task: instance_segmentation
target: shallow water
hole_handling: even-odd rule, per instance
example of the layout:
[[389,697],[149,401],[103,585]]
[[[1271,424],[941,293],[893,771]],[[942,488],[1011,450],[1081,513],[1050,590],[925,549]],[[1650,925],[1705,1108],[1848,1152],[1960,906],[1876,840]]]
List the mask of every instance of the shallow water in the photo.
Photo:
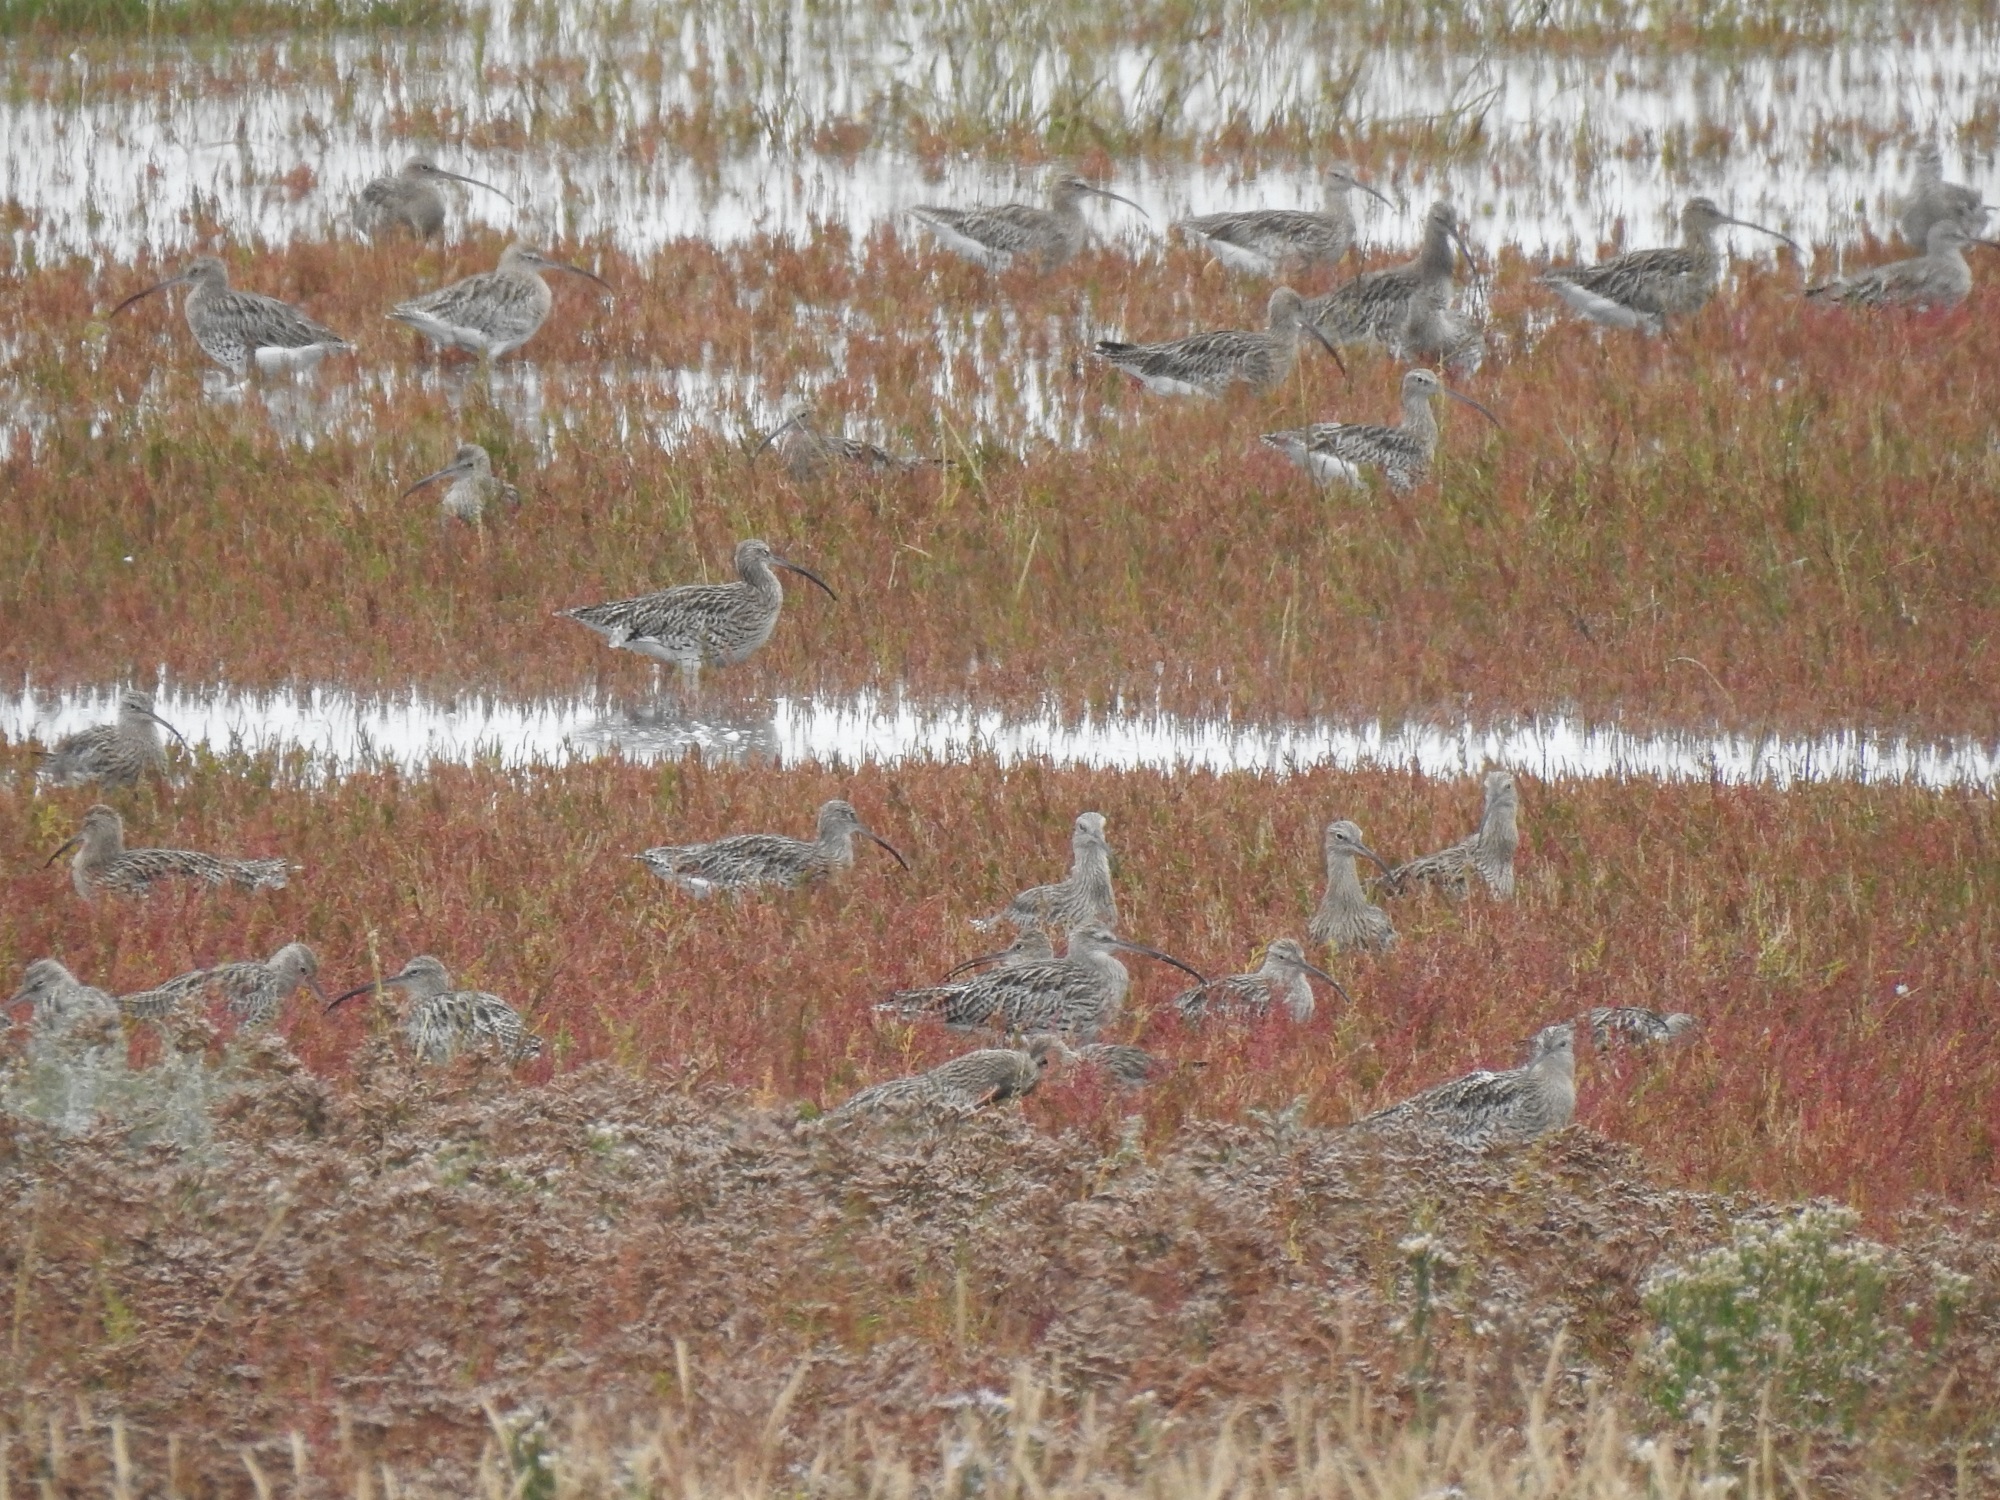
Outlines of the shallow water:
[[[1387,246],[1411,243],[1428,199],[1447,192],[1473,217],[1476,239],[1539,256],[1596,247],[1622,225],[1631,244],[1670,239],[1679,202],[1698,192],[1809,243],[1852,243],[1869,220],[1881,234],[1908,173],[1899,150],[1875,150],[1877,134],[1943,133],[1952,176],[1991,180],[1993,159],[1965,160],[1952,137],[1957,127],[1993,114],[2000,85],[2000,33],[1925,20],[1851,44],[1730,57],[1650,50],[1479,54],[1441,46],[1342,48],[1323,22],[1249,25],[1204,48],[1118,46],[1099,53],[1068,52],[1049,39],[1000,38],[977,63],[949,51],[948,21],[831,25],[805,6],[754,22],[703,19],[642,44],[582,20],[553,34],[520,32],[496,6],[486,27],[444,38],[304,37],[213,53],[169,46],[108,56],[10,57],[16,88],[0,100],[0,194],[30,211],[13,236],[24,259],[80,254],[113,262],[186,251],[207,221],[273,246],[339,231],[356,190],[421,146],[514,198],[452,187],[455,222],[571,240],[605,238],[642,255],[683,236],[730,244],[767,234],[805,240],[834,225],[861,239],[917,202],[980,204],[1036,194],[1038,173],[968,156],[925,167],[894,146],[823,155],[812,142],[823,124],[909,115],[1033,124],[1081,94],[1099,118],[1176,143],[1274,132],[1355,139],[1443,118],[1436,161],[1397,163],[1380,175],[1397,213],[1361,197],[1364,239]],[[1121,166],[1115,180],[1152,218],[1107,204],[1089,210],[1102,235],[1145,255],[1174,216],[1249,205],[1316,205],[1318,163],[1260,149],[1254,173],[1238,162]],[[694,162],[670,147],[624,150],[684,117],[720,113],[754,123],[711,161]],[[423,139],[423,121],[453,121],[447,141]],[[169,66],[135,81],[132,65],[157,57]],[[1742,231],[1738,248],[1761,253],[1771,243]],[[455,143],[504,139],[505,150]]]
[[[1556,716],[1513,725],[1247,724],[1134,710],[1074,718],[865,693],[844,701],[791,698],[713,706],[690,716],[669,702],[639,707],[586,699],[370,698],[327,687],[271,693],[185,691],[164,684],[156,693],[157,710],[194,744],[219,752],[303,752],[317,774],[338,775],[389,765],[417,774],[434,765],[558,766],[611,754],[646,762],[688,754],[799,767],[1031,761],[1115,769],[1241,771],[1284,776],[1320,767],[1412,769],[1431,776],[1461,776],[1496,763],[1546,779],[1609,778],[1775,785],[1841,781],[1992,792],[2000,788],[2000,745],[1965,742],[1922,743],[1859,731],[1807,737],[1624,731]],[[0,737],[42,743],[115,716],[114,692],[46,692],[30,688],[0,698]]]

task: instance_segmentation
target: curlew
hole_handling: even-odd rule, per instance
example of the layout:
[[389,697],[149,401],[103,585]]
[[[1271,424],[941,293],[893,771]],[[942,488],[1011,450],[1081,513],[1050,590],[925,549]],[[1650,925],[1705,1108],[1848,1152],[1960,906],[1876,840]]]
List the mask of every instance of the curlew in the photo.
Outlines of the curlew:
[[318,961],[311,947],[294,941],[278,949],[268,960],[245,960],[192,971],[141,992],[120,997],[118,1007],[126,1015],[136,1019],[159,1020],[181,1009],[185,1003],[210,994],[221,996],[242,1028],[261,1027],[276,1020],[283,1005],[303,984],[324,1004],[327,998],[317,982]]
[[1021,891],[1000,913],[971,921],[975,928],[988,931],[1003,921],[1021,929],[1035,927],[1066,932],[1091,923],[1115,929],[1118,918],[1111,882],[1110,855],[1103,814],[1089,810],[1078,815],[1073,826],[1071,869],[1062,881]]
[[930,230],[946,248],[991,270],[1004,270],[1020,257],[1035,259],[1043,271],[1053,271],[1076,256],[1088,240],[1088,228],[1080,207],[1084,196],[1096,196],[1124,203],[1145,214],[1138,204],[1071,173],[1057,176],[1051,183],[1048,208],[1016,203],[993,208],[965,210],[925,205],[909,209],[910,216]]
[[1418,369],[1406,372],[1401,383],[1403,418],[1400,425],[1325,423],[1263,435],[1262,442],[1282,452],[1319,484],[1361,486],[1370,470],[1379,470],[1387,483],[1398,492],[1406,492],[1429,477],[1440,434],[1433,405],[1434,398],[1443,394],[1476,410],[1499,428],[1499,419],[1481,403],[1444,385],[1434,371]]
[[1783,233],[1725,214],[1712,200],[1699,196],[1686,203],[1680,215],[1682,246],[1630,252],[1595,265],[1550,268],[1539,279],[1574,311],[1595,322],[1618,328],[1660,333],[1667,318],[1697,314],[1712,297],[1719,283],[1721,259],[1713,241],[1716,230],[1731,224],[1778,238],[1803,257],[1802,247]]
[[1363,274],[1332,292],[1305,303],[1306,318],[1336,344],[1371,343],[1392,347],[1397,345],[1411,319],[1412,310],[1423,299],[1448,301],[1453,282],[1454,248],[1463,252],[1469,265],[1473,261],[1456,214],[1448,202],[1437,201],[1426,214],[1424,243],[1415,261]]
[[[1160,1081],[1178,1071],[1175,1064],[1137,1045],[1126,1043],[1084,1043],[1073,1050],[1072,1057],[1076,1065],[1099,1068],[1121,1089],[1138,1089]],[[1197,1062],[1183,1066],[1203,1067],[1205,1063]]]
[[1449,283],[1422,289],[1413,298],[1402,327],[1390,341],[1391,352],[1400,360],[1437,365],[1461,377],[1476,373],[1484,361],[1486,350],[1485,331],[1475,319],[1451,306]]
[[608,283],[591,272],[517,242],[506,248],[495,271],[475,274],[439,290],[399,304],[387,316],[417,330],[441,350],[462,349],[490,362],[523,345],[540,329],[552,309],[553,295],[540,274],[545,271],[560,271],[584,277],[609,290]]
[[72,786],[95,782],[115,787],[136,785],[149,769],[164,777],[168,769],[165,747],[158,730],[164,728],[186,747],[185,737],[155,713],[153,696],[141,690],[129,689],[120,694],[116,723],[89,727],[66,737],[45,754],[39,772],[58,786]]
[[483,991],[455,990],[447,970],[437,958],[421,954],[408,960],[399,973],[360,985],[336,997],[326,1006],[327,1014],[353,997],[385,987],[399,988],[405,996],[401,1023],[412,1052],[421,1063],[444,1064],[467,1052],[490,1048],[508,1063],[519,1063],[540,1056],[543,1040],[528,1030],[520,1015],[499,997]]
[[1192,1021],[1214,1016],[1233,1018],[1263,1018],[1281,1004],[1295,1022],[1304,1023],[1314,1016],[1316,1004],[1309,976],[1325,981],[1351,1007],[1352,999],[1334,977],[1306,960],[1302,946],[1294,939],[1282,936],[1268,944],[1261,966],[1254,972],[1223,977],[1184,991],[1172,1001],[1182,1016]]
[[973,981],[956,977],[973,969],[991,965],[1003,968],[1052,961],[1057,957],[1052,941],[1044,928],[1038,925],[1023,928],[1012,943],[1005,949],[968,959],[947,972],[936,985],[895,992],[888,1001],[876,1006],[876,1011],[901,1015],[939,1012],[957,1002]]
[[1616,1043],[1631,1045],[1652,1045],[1676,1041],[1696,1030],[1699,1024],[1692,1015],[1683,1012],[1663,1013],[1649,1008],[1625,1006],[1592,1008],[1589,1018],[1594,1044],[1602,1050]]
[[736,584],[684,585],[633,598],[559,611],[560,617],[573,619],[599,634],[611,648],[631,650],[658,663],[678,668],[684,693],[691,697],[697,692],[703,665],[735,665],[763,646],[775,629],[785,594],[773,568],[788,570],[808,580],[837,602],[838,596],[819,576],[798,564],[777,556],[765,541],[751,539],[740,542],[735,551]]
[[895,455],[875,443],[821,432],[812,423],[812,410],[803,407],[762,439],[751,456],[753,460],[767,448],[774,448],[791,478],[801,482],[834,466],[847,466],[877,472],[908,472],[922,467],[939,465],[942,461],[919,455]]
[[232,859],[197,852],[159,848],[126,849],[121,818],[113,808],[100,804],[87,810],[81,829],[53,853],[45,863],[45,868],[70,849],[77,849],[71,868],[72,883],[77,892],[88,901],[99,889],[121,895],[145,896],[156,882],[188,879],[212,886],[231,884],[249,890],[283,888],[295,867],[282,858]]
[[1484,776],[1484,807],[1479,827],[1469,836],[1443,850],[1406,862],[1389,874],[1382,885],[1387,894],[1406,895],[1415,884],[1430,883],[1457,897],[1466,894],[1470,874],[1477,873],[1497,898],[1511,899],[1515,891],[1514,860],[1519,841],[1517,788],[1512,773],[1495,768]]
[[24,971],[19,989],[5,1003],[5,1010],[23,1004],[32,1004],[31,1027],[38,1036],[59,1037],[81,1027],[97,1027],[117,1022],[119,1006],[107,992],[84,984],[57,959],[43,958],[31,962]]
[[510,204],[514,201],[506,193],[491,184],[442,169],[426,156],[412,157],[395,175],[378,177],[367,183],[355,200],[351,216],[356,226],[370,236],[402,228],[424,240],[440,232],[445,218],[445,202],[436,184],[443,180],[480,187],[497,194]]
[[1360,828],[1349,820],[1337,820],[1326,825],[1323,841],[1327,886],[1321,901],[1309,924],[1309,935],[1314,942],[1340,950],[1387,951],[1397,942],[1394,927],[1387,913],[1369,901],[1359,881],[1355,862],[1363,857],[1376,865],[1386,876],[1391,868],[1365,844]]
[[1068,1051],[1061,1039],[1051,1035],[1030,1036],[1021,1049],[990,1048],[967,1053],[917,1075],[887,1081],[862,1090],[830,1113],[835,1118],[869,1112],[898,1112],[922,1109],[970,1112],[991,1105],[1024,1098],[1035,1090],[1051,1062]]
[[1936,223],[1949,221],[1958,223],[1969,237],[1977,237],[1984,226],[1989,210],[1974,189],[1943,181],[1943,154],[1935,142],[1925,140],[1915,152],[1916,177],[1910,194],[1901,206],[1899,217],[1901,231],[1910,245],[1930,250],[1930,231]]
[[1806,296],[1858,307],[1898,307],[1918,311],[1950,311],[1964,301],[1972,289],[1973,277],[1962,252],[1974,244],[2000,249],[2000,242],[1973,238],[1957,219],[1941,219],[1929,228],[1926,254],[1890,263],[1807,289]]
[[1261,276],[1277,275],[1283,269],[1335,265],[1352,246],[1357,230],[1350,199],[1352,190],[1362,190],[1392,209],[1391,201],[1357,175],[1353,168],[1341,163],[1328,172],[1330,188],[1326,207],[1319,213],[1290,210],[1259,210],[1219,213],[1186,218],[1175,225],[1190,240],[1208,250],[1227,267]]
[[195,258],[182,272],[130,296],[112,309],[111,318],[152,294],[178,286],[190,286],[182,311],[197,345],[206,356],[241,381],[253,365],[262,375],[308,370],[328,353],[348,351],[353,347],[337,333],[312,320],[291,305],[260,294],[230,289],[224,262],[210,255]]
[[1269,327],[1266,331],[1226,330],[1203,333],[1163,343],[1145,344],[1098,341],[1094,354],[1138,381],[1155,394],[1219,396],[1238,383],[1262,394],[1284,381],[1295,367],[1302,331],[1325,347],[1345,374],[1346,368],[1336,347],[1320,330],[1303,320],[1304,301],[1294,289],[1282,286],[1272,293],[1268,306]]
[[482,522],[486,509],[490,504],[503,503],[511,508],[518,508],[521,500],[517,489],[494,475],[489,454],[483,446],[473,443],[460,445],[448,466],[418,480],[402,493],[404,498],[440,480],[452,480],[438,504],[445,520],[457,520],[475,526]]
[[1439,1133],[1465,1145],[1531,1140],[1570,1124],[1575,1112],[1574,1025],[1566,1022],[1544,1028],[1533,1040],[1529,1062],[1518,1068],[1501,1072],[1477,1071],[1425,1091],[1355,1122],[1356,1129],[1411,1128]]
[[1208,982],[1197,970],[1158,949],[1117,937],[1103,926],[1092,924],[1072,931],[1066,957],[991,970],[962,987],[946,986],[935,992],[915,992],[925,998],[905,1005],[893,1001],[885,1006],[908,1019],[937,1019],[956,1030],[989,1029],[1014,1034],[1050,1031],[1090,1041],[1118,1015],[1130,983],[1129,973],[1114,953],[1127,952],[1151,957],[1184,970],[1201,983]]
[[907,861],[892,845],[864,825],[852,804],[835,798],[822,805],[817,814],[817,838],[801,840],[775,834],[740,834],[701,844],[653,847],[633,856],[655,874],[700,898],[720,891],[741,892],[772,884],[788,889],[852,868],[854,861],[853,840],[857,834],[881,846],[907,871]]

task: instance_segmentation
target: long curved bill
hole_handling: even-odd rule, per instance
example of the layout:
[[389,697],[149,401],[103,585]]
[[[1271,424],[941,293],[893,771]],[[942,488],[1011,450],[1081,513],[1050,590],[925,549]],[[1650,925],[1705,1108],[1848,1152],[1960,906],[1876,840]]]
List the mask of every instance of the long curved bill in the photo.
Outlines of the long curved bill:
[[609,283],[594,273],[574,264],[559,261],[538,252],[533,252],[533,262],[541,268],[566,272],[594,281],[608,291],[612,290]]
[[478,186],[495,193],[511,204],[515,201],[504,191],[491,184],[459,174],[440,169],[433,169],[436,176],[468,185]]
[[43,865],[44,870],[49,867],[64,854],[76,847],[82,842],[82,833],[73,836],[50,855]]
[[304,981],[307,986],[320,1001],[330,1009],[331,1005],[318,981],[310,976],[306,976]]
[[[386,978],[380,981],[372,980],[347,991],[327,1002],[324,1013],[328,1014],[347,1001],[360,995],[375,991],[391,982]],[[318,986],[314,983],[314,989],[318,993]]]
[[1350,174],[1343,174],[1342,179],[1353,187],[1365,192],[1374,197],[1393,211],[1395,207],[1392,201],[1372,186],[1357,176]]
[[1315,323],[1309,320],[1304,320],[1303,325],[1311,335],[1329,352],[1344,375],[1351,380],[1351,376],[1337,347],[1327,334]]
[[1390,866],[1377,854],[1370,848],[1364,844],[1355,844],[1355,851],[1375,864],[1385,877],[1393,878],[1394,872]]
[[1309,963],[1303,963],[1301,966],[1304,972],[1323,981],[1333,989],[1351,1009],[1353,1003],[1352,998],[1339,981],[1329,973]]
[[940,983],[948,983],[957,976],[979,967],[1000,962],[1008,956],[1008,950],[998,950],[992,952],[975,956],[958,964],[944,974]]
[[909,869],[908,862],[900,852],[886,840],[864,828],[858,830],[866,837],[880,846],[892,856],[905,871]]
[[185,284],[186,278],[184,274],[168,278],[128,297],[115,306],[107,316],[114,317],[127,308],[149,296],[178,285]]
[[454,463],[417,481],[402,493],[401,498],[405,498],[431,484],[449,477],[460,477],[469,471]]
[[1151,218],[1144,209],[1134,201],[1110,190],[1086,184],[1086,190],[1094,195],[1113,200],[1134,208],[1142,217]]
[[809,580],[837,602],[839,596],[815,573],[793,562],[774,556],[770,559],[773,565],[783,568]]
[[1113,937],[1110,942],[1113,947],[1162,961],[1180,969],[1196,979],[1198,983],[1206,985],[1209,981],[1208,977],[1184,962],[1158,949],[1126,939]]
[[1452,240],[1465,260],[1475,280],[1483,279],[1483,274],[1480,269],[1478,262],[1458,225],[1454,223],[1450,231]]
[[1731,217],[1723,221],[1740,227],[1745,227],[1778,239],[1793,248],[1802,258],[1806,253],[1797,242],[1781,232],[1747,221]]
[[179,730],[152,711],[146,711],[145,717],[171,734],[187,748],[192,752],[192,747]]
[[786,432],[799,426],[804,419],[805,413],[799,412],[788,418],[763,437],[751,454],[752,463],[781,436]]
[[1440,384],[1439,388],[1443,393],[1481,413],[1496,427],[1504,431],[1504,426],[1493,412],[1481,403],[1462,393]]

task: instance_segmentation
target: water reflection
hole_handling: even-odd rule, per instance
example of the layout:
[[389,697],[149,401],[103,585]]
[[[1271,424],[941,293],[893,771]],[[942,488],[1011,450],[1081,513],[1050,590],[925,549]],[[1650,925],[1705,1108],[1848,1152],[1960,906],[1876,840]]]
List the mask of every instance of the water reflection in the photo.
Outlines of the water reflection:
[[[1307,139],[1419,144],[1424,162],[1380,161],[1380,180],[1410,207],[1402,219],[1368,206],[1364,241],[1409,245],[1425,201],[1443,191],[1465,206],[1488,246],[1512,243],[1534,256],[1596,246],[1622,226],[1633,243],[1668,243],[1679,203],[1697,191],[1806,241],[1849,243],[1904,189],[1909,166],[1879,133],[1945,132],[1949,172],[1977,183],[1994,163],[1960,158],[1951,130],[1990,115],[2000,30],[1921,18],[1846,44],[1734,56],[1656,48],[1475,54],[1439,46],[1344,45],[1331,18],[1240,24],[1202,44],[1068,46],[1039,26],[953,53],[955,9],[785,7],[776,18],[706,10],[679,28],[659,21],[646,47],[611,29],[635,24],[628,8],[581,11],[556,31],[523,31],[504,5],[467,31],[423,40],[303,35],[217,57],[161,46],[158,70],[93,81],[87,57],[10,56],[14,87],[0,96],[0,197],[28,210],[14,238],[15,264],[179,253],[219,226],[240,242],[285,243],[343,233],[352,196],[419,145],[514,197],[451,189],[452,225],[613,242],[643,256],[686,236],[729,245],[767,234],[804,241],[837,227],[857,246],[917,202],[988,203],[1039,195],[1039,174],[968,156],[918,163],[893,146],[822,156],[812,144],[843,120],[880,142],[907,119],[983,119],[999,134],[1073,110],[1108,134],[1187,141]],[[1163,224],[1186,212],[1321,201],[1320,163],[1263,150],[1256,168],[1239,159],[1120,166],[1117,185],[1153,214],[1150,224],[1103,216],[1098,231],[1137,254],[1155,254]],[[685,118],[719,118],[730,154],[695,161],[660,134]],[[410,120],[451,120],[456,140],[506,142],[487,149],[406,140]]]
[[[219,753],[302,752],[318,775],[339,775],[387,765],[418,774],[433,765],[560,766],[613,753],[644,762],[688,755],[789,766],[1030,761],[1119,769],[1238,771],[1284,776],[1315,768],[1412,768],[1433,776],[1461,776],[1498,763],[1544,778],[1626,778],[1775,785],[1838,781],[1986,791],[2000,790],[2000,746],[1967,741],[1927,743],[1857,731],[1798,737],[1627,731],[1555,717],[1512,725],[1248,724],[1133,710],[1100,715],[1011,714],[995,708],[869,693],[841,700],[781,697],[765,702],[715,702],[688,713],[672,702],[633,705],[594,699],[376,698],[324,687],[271,693],[185,690],[163,683],[155,693],[159,711],[193,743]],[[0,699],[0,737],[49,744],[65,733],[115,717],[115,690],[52,693],[29,688]]]

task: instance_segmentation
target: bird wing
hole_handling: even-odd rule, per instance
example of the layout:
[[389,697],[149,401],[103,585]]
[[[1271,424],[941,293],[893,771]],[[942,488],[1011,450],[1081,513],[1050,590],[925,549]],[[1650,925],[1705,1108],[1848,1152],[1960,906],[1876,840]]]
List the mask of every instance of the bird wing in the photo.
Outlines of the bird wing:
[[539,280],[484,272],[398,305],[390,315],[408,321],[408,315],[456,327],[476,329],[491,336],[520,334],[523,338],[537,329],[544,314],[537,291]]
[[293,306],[277,299],[248,291],[231,291],[228,295],[231,311],[239,316],[248,342],[257,347],[280,348],[306,348],[323,345],[348,347],[344,338],[325,326],[307,317]]
[[1015,204],[983,209],[962,210],[934,207],[916,208],[911,213],[919,220],[950,231],[995,251],[1010,255],[1041,249],[1046,230],[1048,211],[1029,205]]

